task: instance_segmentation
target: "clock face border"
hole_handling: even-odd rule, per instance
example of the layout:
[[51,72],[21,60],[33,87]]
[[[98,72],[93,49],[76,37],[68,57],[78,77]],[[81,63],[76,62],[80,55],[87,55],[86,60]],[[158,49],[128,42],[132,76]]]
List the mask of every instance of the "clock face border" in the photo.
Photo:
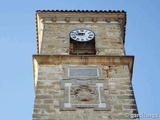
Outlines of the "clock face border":
[[[78,29],[73,29],[69,34],[69,36],[72,40],[80,42],[85,42],[93,40],[95,38],[95,34],[92,30],[84,28],[76,28]],[[86,31],[86,33],[82,32],[79,31]],[[87,34],[84,36],[82,35]],[[76,34],[79,33],[79,35]],[[81,36],[81,40],[80,38]],[[77,31],[79,32],[76,32]],[[76,35],[73,35],[74,34]],[[77,36],[79,37],[76,37]]]

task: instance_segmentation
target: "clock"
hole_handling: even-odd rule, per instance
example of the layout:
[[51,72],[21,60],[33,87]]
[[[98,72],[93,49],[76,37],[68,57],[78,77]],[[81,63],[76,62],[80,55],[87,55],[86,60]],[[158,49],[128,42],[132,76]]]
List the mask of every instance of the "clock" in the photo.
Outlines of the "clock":
[[70,32],[70,38],[76,41],[82,42],[86,42],[94,39],[95,35],[93,31],[86,29],[77,29]]

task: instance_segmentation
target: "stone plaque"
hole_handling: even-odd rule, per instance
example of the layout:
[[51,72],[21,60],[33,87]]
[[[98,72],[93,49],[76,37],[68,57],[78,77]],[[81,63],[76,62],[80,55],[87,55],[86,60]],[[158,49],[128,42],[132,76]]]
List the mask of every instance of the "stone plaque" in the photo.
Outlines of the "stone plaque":
[[102,66],[98,65],[100,66],[81,65],[83,66],[70,66],[64,65],[66,66],[63,66],[64,71],[63,78],[64,80],[75,79],[93,79],[91,80],[96,79],[100,79],[100,80],[104,79],[103,75],[102,74]]
[[95,68],[91,69],[93,68],[69,68],[68,75],[71,76],[83,76],[81,77],[88,76],[99,76],[98,69],[93,69]]

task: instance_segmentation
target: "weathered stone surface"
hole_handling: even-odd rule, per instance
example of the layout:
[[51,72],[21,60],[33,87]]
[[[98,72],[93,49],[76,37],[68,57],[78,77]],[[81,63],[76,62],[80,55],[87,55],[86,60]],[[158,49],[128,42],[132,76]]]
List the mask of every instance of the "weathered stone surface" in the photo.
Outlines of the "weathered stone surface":
[[[79,14],[75,14],[74,12],[62,12],[57,12],[50,14],[50,12],[39,12],[39,16],[37,13],[37,39],[38,55],[33,56],[34,66],[35,92],[35,98],[33,114],[33,120],[114,120],[118,119],[121,120],[125,119],[130,120],[130,116],[125,116],[133,113],[138,114],[131,83],[132,70],[134,58],[133,56],[125,56],[124,45],[125,18],[125,14],[111,12],[107,13],[100,12],[100,13],[95,12],[88,13],[90,12],[79,12]],[[95,34],[95,45],[96,55],[69,55],[70,47],[70,39],[69,35],[72,30],[78,28],[84,28],[92,30]],[[76,70],[72,70],[73,75],[69,73],[64,66],[73,66],[75,67],[80,66],[85,69],[89,68],[89,66],[98,67],[89,74],[88,74],[86,70],[82,74],[78,74]],[[81,78],[82,76],[87,78]],[[64,109],[61,109],[62,105]],[[65,16],[60,15],[64,14]],[[68,107],[68,109],[64,108]]]
[[69,35],[70,31],[71,31],[76,28],[84,28],[92,30],[96,35],[96,45],[97,55],[124,55],[123,45],[123,41],[121,38],[120,29],[118,24],[117,23],[113,24],[106,24],[90,23],[68,24],[58,24],[50,23],[45,23],[44,26],[43,40],[42,38],[43,43],[41,47],[41,54],[62,54],[66,55],[69,54],[69,40],[70,42]]
[[[64,70],[62,65],[39,65],[39,71],[41,76],[44,71],[44,77],[47,79],[43,80],[39,80],[35,89],[35,103],[33,116],[33,120],[37,118],[38,119],[53,120],[51,119],[58,120],[67,120],[65,119],[72,120],[88,120],[92,119],[92,120],[121,119],[132,119],[124,116],[126,114],[130,114],[135,112],[137,108],[136,105],[134,98],[133,91],[131,86],[130,75],[128,68],[128,66],[124,65],[103,66],[102,69],[102,73],[104,77],[104,79],[107,83],[108,87],[108,89],[104,90],[104,95],[106,100],[110,101],[111,110],[107,111],[96,111],[95,112],[93,108],[78,108],[74,111],[61,111],[60,108],[60,103],[59,101],[64,99],[64,90],[61,90],[60,86]],[[55,76],[53,80],[49,79],[48,79],[53,72],[53,74],[62,73],[57,75],[62,77],[58,77],[55,80]],[[122,77],[114,77],[118,75],[125,75]],[[114,75],[109,77],[107,74],[109,74],[109,73]]]

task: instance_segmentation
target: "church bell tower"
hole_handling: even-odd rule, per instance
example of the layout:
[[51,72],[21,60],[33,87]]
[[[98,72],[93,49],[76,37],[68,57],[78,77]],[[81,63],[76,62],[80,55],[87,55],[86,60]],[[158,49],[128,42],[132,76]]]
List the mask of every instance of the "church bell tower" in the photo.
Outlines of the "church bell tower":
[[138,113],[134,95],[132,85],[132,76],[134,57],[126,55],[124,47],[125,39],[126,13],[125,11],[97,11],[71,10],[67,11],[51,10],[38,10],[36,14],[37,54],[33,56],[34,81],[35,97],[33,115],[33,120],[95,120],[136,119],[130,114],[136,114]]

